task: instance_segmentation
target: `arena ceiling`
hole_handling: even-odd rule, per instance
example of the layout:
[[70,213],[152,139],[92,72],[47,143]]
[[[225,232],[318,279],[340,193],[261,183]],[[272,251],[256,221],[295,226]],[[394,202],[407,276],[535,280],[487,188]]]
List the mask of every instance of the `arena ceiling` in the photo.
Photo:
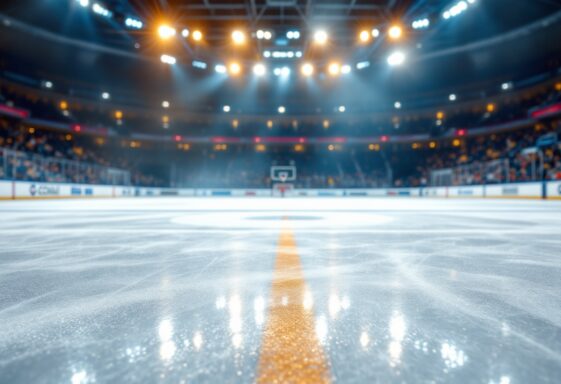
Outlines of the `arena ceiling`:
[[[0,3],[0,52],[0,69],[55,81],[60,91],[83,95],[99,95],[100,89],[107,89],[118,99],[122,95],[122,100],[176,98],[192,106],[220,105],[248,92],[247,84],[252,81],[250,67],[259,61],[271,67],[290,66],[296,75],[301,61],[309,61],[316,66],[316,88],[295,79],[293,88],[270,80],[268,89],[259,85],[254,109],[264,109],[263,102],[273,105],[290,100],[308,110],[325,110],[327,104],[353,103],[367,109],[373,104],[384,103],[391,106],[396,98],[438,92],[445,94],[468,87],[474,95],[483,95],[483,83],[500,83],[530,76],[559,66],[560,50],[557,43],[561,37],[561,0],[470,0],[470,10],[450,20],[443,20],[443,12],[461,0],[130,0],[110,0],[97,2],[113,14],[109,19],[90,12],[96,0],[88,0],[88,9],[81,6],[81,0],[19,0]],[[214,67],[218,63],[226,63],[237,59],[246,70],[246,82],[236,80],[221,82],[215,79]],[[350,81],[336,81],[323,74],[332,60],[352,64],[354,72]],[[396,72],[387,68],[386,57],[396,48],[408,52],[408,63]],[[177,29],[177,38],[164,44],[157,36],[157,27],[165,22]],[[313,34],[319,27],[329,33],[329,46],[319,49],[313,45]],[[389,42],[386,36],[389,27],[395,24],[402,25],[405,37],[397,43]],[[363,45],[357,41],[360,31],[379,29],[382,36]],[[231,33],[236,29],[246,32],[248,43],[242,48],[231,45]],[[301,52],[302,57],[274,59],[264,55],[275,50]],[[183,29],[203,31],[204,37],[200,43],[181,37]],[[178,65],[174,69],[160,63],[161,54],[170,54],[177,58]],[[430,19],[430,28],[418,30],[412,28],[410,23],[419,18]],[[143,22],[142,29],[125,28],[124,22],[130,16]],[[258,30],[270,30],[274,37],[269,40],[255,38]],[[287,31],[299,31],[300,39],[286,39]],[[368,61],[369,67],[357,72],[356,64]],[[203,70],[192,65],[196,61],[204,62],[208,67]]]

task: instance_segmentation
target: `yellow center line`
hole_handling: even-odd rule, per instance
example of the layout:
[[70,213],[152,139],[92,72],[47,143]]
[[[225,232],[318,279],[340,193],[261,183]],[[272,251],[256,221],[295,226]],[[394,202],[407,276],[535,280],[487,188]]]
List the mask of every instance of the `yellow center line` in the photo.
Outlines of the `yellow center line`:
[[257,383],[329,383],[331,379],[326,357],[315,332],[314,314],[306,293],[306,288],[300,259],[293,234],[288,228],[284,228],[280,235],[271,292],[269,311],[262,342],[258,367]]

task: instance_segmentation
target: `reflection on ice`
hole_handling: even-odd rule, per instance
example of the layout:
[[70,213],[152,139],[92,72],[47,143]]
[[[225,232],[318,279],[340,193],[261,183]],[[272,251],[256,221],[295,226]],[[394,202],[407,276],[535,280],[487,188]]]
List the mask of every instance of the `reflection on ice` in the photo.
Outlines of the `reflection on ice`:
[[330,294],[328,301],[328,307],[331,319],[335,319],[341,310],[347,310],[350,306],[350,299],[346,296],[340,297],[335,294]]
[[161,344],[160,349],[160,356],[162,360],[167,361],[171,359],[174,355],[176,351],[176,346],[174,342],[170,340],[171,341],[166,341]]
[[170,360],[174,355],[177,349],[175,344],[172,340],[173,334],[174,333],[172,321],[169,319],[165,319],[160,322],[158,329],[158,333],[161,343],[159,353],[160,351],[160,358],[165,361]]
[[200,350],[200,349],[202,346],[203,342],[203,338],[201,332],[198,331],[194,333],[193,340],[193,344],[196,350]]
[[241,347],[243,339],[241,334],[237,333],[232,336],[232,343],[234,347],[235,348],[237,349]]
[[406,327],[405,322],[403,315],[399,312],[394,312],[390,320],[389,327],[390,335],[393,340],[401,342],[404,339]]
[[399,311],[395,311],[392,316],[390,320],[389,326],[389,330],[391,341],[388,348],[388,352],[389,356],[390,366],[395,367],[401,363],[402,347],[402,343],[404,339],[406,331],[406,326],[405,321],[403,316]]
[[304,294],[303,303],[304,309],[309,310],[311,310],[313,306],[313,297],[310,291],[306,291]]
[[260,326],[262,325],[264,321],[265,301],[263,297],[259,296],[255,298],[254,303],[254,311],[255,317],[254,317],[256,325]]
[[317,319],[316,321],[315,328],[316,334],[320,343],[325,344],[328,332],[328,325],[326,317],[324,315],[320,315]]
[[93,383],[96,381],[95,378],[89,376],[87,372],[83,370],[74,373],[73,374],[71,378],[71,384],[82,384]]
[[361,346],[365,349],[367,348],[370,342],[370,338],[367,332],[365,331],[363,331],[360,336],[360,342]]
[[241,316],[242,306],[240,296],[236,294],[230,298],[228,305],[230,320],[229,324],[230,326],[230,331],[235,334],[241,332],[242,326],[242,320]]
[[337,315],[341,309],[341,304],[339,298],[336,294],[330,294],[329,299],[328,305],[330,316],[333,320],[334,319],[338,316]]
[[441,348],[441,356],[444,361],[445,365],[449,368],[454,368],[463,366],[467,358],[467,357],[463,351],[459,349],[454,345],[447,342],[443,342]]
[[159,325],[158,330],[159,337],[161,341],[167,341],[171,339],[173,335],[173,325],[170,319],[165,319],[161,321]]
[[215,304],[217,309],[224,309],[226,304],[226,300],[224,296],[219,296],[217,299]]

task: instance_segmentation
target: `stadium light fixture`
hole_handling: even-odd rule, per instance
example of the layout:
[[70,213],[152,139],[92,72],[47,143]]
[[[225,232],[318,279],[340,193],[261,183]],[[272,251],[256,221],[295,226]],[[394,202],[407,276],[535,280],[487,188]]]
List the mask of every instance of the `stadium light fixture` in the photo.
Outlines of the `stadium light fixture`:
[[236,76],[240,74],[242,69],[240,64],[236,62],[233,62],[229,64],[228,69],[229,74]]
[[452,6],[446,10],[444,11],[442,15],[444,19],[449,19],[457,16],[461,14],[466,11],[469,7],[469,5],[473,5],[476,1],[477,0],[460,0]]
[[506,82],[501,85],[501,89],[504,91],[507,91],[511,89],[513,85],[512,84],[511,82]]
[[125,20],[125,26],[132,29],[141,29],[143,28],[143,24],[142,21],[139,20],[131,17],[127,17]]
[[290,74],[290,68],[285,66],[286,67],[279,67],[275,68],[273,72],[275,76],[280,77],[288,77]]
[[101,16],[109,18],[112,17],[113,13],[98,3],[94,3],[92,7],[92,11],[96,14],[100,15]]
[[423,19],[419,19],[412,22],[412,28],[416,30],[421,29],[425,29],[429,27],[430,25],[430,20],[427,18],[421,18]]
[[400,51],[395,51],[388,56],[387,61],[388,64],[393,67],[402,65],[405,61],[406,57],[404,53]]
[[223,112],[228,113],[231,111],[231,107],[228,105],[224,105],[223,108]]
[[294,40],[300,39],[301,35],[299,31],[297,30],[290,30],[292,31],[288,31],[286,35],[287,39]]
[[159,37],[163,40],[167,40],[175,36],[176,32],[175,28],[172,27],[166,24],[163,24],[158,27],[158,33]]
[[335,76],[339,75],[341,71],[341,67],[339,63],[334,62],[328,65],[328,73],[333,76]]
[[192,61],[192,66],[195,68],[199,69],[203,69],[203,70],[207,68],[207,63],[202,61],[197,60],[193,60],[195,61]]
[[370,62],[368,61],[364,61],[356,64],[356,68],[359,70],[361,70],[369,67],[370,66]]
[[255,37],[259,40],[271,40],[272,38],[272,32],[268,30],[261,30],[261,29],[256,32]]
[[239,30],[234,30],[231,35],[233,43],[236,45],[242,45],[245,43],[246,39],[245,33]]
[[174,57],[170,55],[165,54],[161,55],[160,59],[162,63],[170,65],[175,65],[177,61],[175,57]]
[[203,35],[201,31],[200,30],[196,30],[194,31],[193,31],[191,36],[194,41],[199,42],[203,39]]
[[324,45],[327,43],[328,39],[328,35],[326,31],[324,30],[318,30],[314,33],[313,38],[314,42],[318,45]]
[[367,43],[369,42],[371,37],[371,33],[367,30],[362,30],[359,34],[359,41],[362,43]]
[[393,40],[397,40],[401,38],[403,33],[403,31],[401,27],[397,25],[394,25],[389,28],[388,33],[389,38]]
[[261,77],[265,75],[267,71],[265,65],[261,63],[258,63],[253,66],[253,72],[257,77]]
[[279,106],[278,109],[278,113],[280,114],[284,114],[286,112],[286,108],[283,106]]
[[314,68],[312,64],[308,63],[304,63],[301,68],[301,72],[303,76],[308,77],[312,76],[314,72]]

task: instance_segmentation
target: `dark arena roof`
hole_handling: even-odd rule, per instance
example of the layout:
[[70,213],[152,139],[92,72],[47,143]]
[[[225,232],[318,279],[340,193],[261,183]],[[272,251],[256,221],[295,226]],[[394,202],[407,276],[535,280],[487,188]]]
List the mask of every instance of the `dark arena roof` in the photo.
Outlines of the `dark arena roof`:
[[[553,76],[559,66],[559,50],[555,37],[561,33],[560,2],[548,0],[486,0],[466,1],[467,7],[456,16],[445,17],[457,2],[431,0],[345,1],[209,1],[86,1],[84,8],[79,1],[45,1],[20,0],[0,4],[2,60],[0,64],[4,79],[38,86],[45,81],[53,82],[52,92],[97,102],[102,92],[110,92],[112,104],[158,109],[164,99],[170,102],[172,112],[205,114],[220,111],[227,104],[236,115],[276,115],[279,105],[286,108],[285,116],[336,115],[340,106],[345,106],[346,117],[393,110],[395,101],[401,101],[404,111],[446,105],[449,94],[456,94],[460,102],[499,94],[503,83],[508,82],[519,88],[530,86],[537,76]],[[176,35],[164,41],[158,35],[158,29],[163,23],[174,29]],[[404,55],[405,64],[393,68],[388,65],[388,57],[397,52]],[[324,30],[328,38],[325,44],[314,43],[314,33]],[[402,36],[395,40],[388,35],[393,25],[401,27]],[[264,64],[266,74],[259,78],[252,72],[255,64]],[[239,31],[245,42],[236,46],[232,39],[232,31]],[[315,72],[307,78],[300,73],[307,62]],[[162,55],[172,56],[176,64],[167,66],[160,61]],[[93,11],[94,3],[108,12],[108,17]],[[140,22],[141,28],[127,26],[126,19]],[[414,28],[412,23],[427,20],[427,27]],[[230,73],[230,65],[239,65],[239,74]],[[197,30],[203,35],[199,42],[192,38]],[[330,64],[337,73],[342,67],[346,73],[330,74]],[[225,66],[226,73],[216,73],[217,67]]]

